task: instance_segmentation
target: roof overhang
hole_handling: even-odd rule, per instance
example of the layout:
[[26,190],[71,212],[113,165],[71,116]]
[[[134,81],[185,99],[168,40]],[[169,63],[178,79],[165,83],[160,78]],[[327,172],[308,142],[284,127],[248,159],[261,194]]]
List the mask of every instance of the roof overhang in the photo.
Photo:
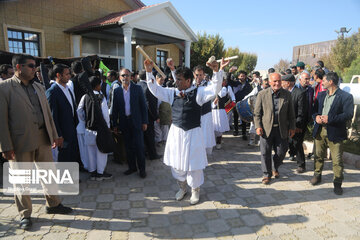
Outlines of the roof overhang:
[[162,3],[144,7],[129,11],[117,13],[113,13],[102,18],[65,30],[65,32],[94,38],[103,39],[123,41],[123,32],[121,27],[126,24],[128,26],[133,28],[132,34],[132,38],[136,40],[136,44],[148,45],[155,44],[176,43],[184,41],[197,41],[197,36],[191,29],[170,2]]

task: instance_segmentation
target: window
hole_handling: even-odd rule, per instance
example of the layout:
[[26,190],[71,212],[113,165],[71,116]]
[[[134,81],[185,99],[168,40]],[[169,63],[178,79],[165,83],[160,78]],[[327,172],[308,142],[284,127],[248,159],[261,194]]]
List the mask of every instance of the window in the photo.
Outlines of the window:
[[7,32],[8,36],[8,39],[9,51],[15,53],[24,53],[29,54],[33,56],[40,56],[40,50],[39,45],[40,47],[39,33],[26,31],[21,30],[11,29],[8,28]]
[[168,52],[163,50],[157,50],[156,63],[158,66],[164,69],[165,69],[167,65],[166,64],[166,60],[168,57]]

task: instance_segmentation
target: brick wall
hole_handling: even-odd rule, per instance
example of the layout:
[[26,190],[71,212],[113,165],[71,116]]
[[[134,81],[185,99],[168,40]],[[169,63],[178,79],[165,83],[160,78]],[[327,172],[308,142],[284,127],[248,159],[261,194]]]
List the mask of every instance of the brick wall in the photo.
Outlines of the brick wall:
[[132,8],[122,0],[36,0],[17,0],[19,1],[0,2],[0,49],[5,51],[4,24],[28,28],[39,29],[44,32],[45,44],[45,52],[42,48],[42,56],[65,57],[71,57],[71,51],[70,35],[63,32],[64,30],[72,27],[107,15],[113,12],[128,10]]

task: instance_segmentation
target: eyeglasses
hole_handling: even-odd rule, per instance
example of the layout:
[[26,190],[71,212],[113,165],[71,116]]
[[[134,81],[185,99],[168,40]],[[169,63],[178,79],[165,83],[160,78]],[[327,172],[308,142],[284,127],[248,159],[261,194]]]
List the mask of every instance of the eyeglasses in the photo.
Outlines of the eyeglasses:
[[119,75],[122,77],[129,77],[129,74],[121,74],[123,75]]
[[22,66],[26,66],[33,69],[36,68],[36,65],[31,63],[29,64],[21,64]]

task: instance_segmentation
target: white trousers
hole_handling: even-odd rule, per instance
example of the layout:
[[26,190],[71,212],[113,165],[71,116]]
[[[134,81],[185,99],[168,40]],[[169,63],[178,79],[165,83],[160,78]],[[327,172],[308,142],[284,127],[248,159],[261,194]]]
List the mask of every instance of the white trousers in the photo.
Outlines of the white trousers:
[[94,172],[96,169],[98,174],[103,174],[104,171],[107,163],[107,154],[101,153],[98,149],[96,145],[86,145],[88,155],[89,165],[88,171],[90,172]]
[[255,126],[253,120],[250,124],[249,134],[250,132],[250,134],[253,133],[255,134],[256,132]]
[[155,121],[154,124],[155,140],[156,143],[163,141],[166,141],[167,139],[168,134],[169,130],[169,125],[161,125]]
[[215,137],[221,137],[223,133],[222,132],[214,131],[215,135]]
[[192,188],[197,188],[201,186],[204,182],[204,177],[203,170],[187,171],[183,171],[172,168],[171,167],[172,174],[175,179],[182,182],[186,180],[189,187],[190,186]]
[[78,133],[77,135],[78,143],[80,154],[81,160],[83,164],[85,169],[88,170],[89,166],[89,161],[88,157],[87,146],[85,144],[85,135],[84,133],[80,134]]

